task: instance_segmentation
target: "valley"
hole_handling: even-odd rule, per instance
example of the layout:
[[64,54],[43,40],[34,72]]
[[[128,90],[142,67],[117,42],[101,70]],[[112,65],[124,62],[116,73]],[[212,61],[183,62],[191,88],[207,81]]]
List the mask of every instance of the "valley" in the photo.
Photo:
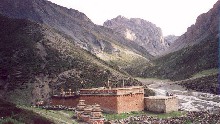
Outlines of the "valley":
[[[54,123],[59,124],[64,123],[68,124],[75,123],[79,123],[76,118],[73,118],[75,111],[58,110],[60,111],[42,109],[35,105],[42,101],[47,105],[51,105],[51,97],[65,91],[71,91],[75,94],[79,95],[80,89],[90,89],[100,87],[104,89],[124,88],[124,90],[132,86],[139,86],[144,88],[140,94],[144,97],[155,96],[166,96],[167,92],[173,94],[178,98],[179,111],[175,112],[161,114],[144,111],[118,114],[103,113],[108,122],[116,123],[143,122],[147,120],[150,124],[154,122],[171,123],[173,118],[175,123],[200,123],[206,123],[204,119],[208,116],[208,122],[220,123],[220,98],[219,63],[219,16],[220,0],[217,1],[209,11],[198,16],[194,24],[187,28],[186,32],[180,36],[170,35],[164,37],[162,29],[152,22],[139,18],[127,18],[121,15],[111,19],[107,19],[102,25],[97,25],[85,14],[77,10],[61,6],[46,0],[1,0],[0,5],[0,123],[21,123],[36,124],[40,123],[44,124]],[[120,96],[128,102],[127,97],[135,94],[126,94],[128,91],[124,95]],[[193,119],[189,117],[193,114]],[[213,118],[217,120],[212,121]]]

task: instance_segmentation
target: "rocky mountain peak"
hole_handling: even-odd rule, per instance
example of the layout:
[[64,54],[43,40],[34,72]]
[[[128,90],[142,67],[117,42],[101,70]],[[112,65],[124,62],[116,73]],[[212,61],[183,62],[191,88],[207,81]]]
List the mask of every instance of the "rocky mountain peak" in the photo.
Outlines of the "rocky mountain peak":
[[112,29],[120,34],[127,39],[131,41],[135,42],[147,50],[151,55],[155,56],[159,55],[166,49],[167,45],[164,41],[162,30],[154,24],[148,21],[138,18],[134,18],[128,19],[122,16],[117,16],[117,17],[110,20],[108,20],[103,24],[104,26]]
[[166,45],[170,45],[169,46],[175,42],[179,37],[179,36],[172,35],[168,35],[164,37],[165,44],[166,43],[168,44]]
[[115,19],[120,21],[121,20],[127,20],[127,18],[121,15],[118,15]]

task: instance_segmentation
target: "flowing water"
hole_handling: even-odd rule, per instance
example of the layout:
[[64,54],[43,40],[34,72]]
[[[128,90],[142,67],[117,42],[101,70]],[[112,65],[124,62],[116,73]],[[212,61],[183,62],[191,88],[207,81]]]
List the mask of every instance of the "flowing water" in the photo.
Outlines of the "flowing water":
[[200,92],[187,90],[181,86],[176,84],[175,82],[165,81],[161,81],[157,80],[150,83],[145,81],[146,82],[141,81],[144,83],[147,85],[148,85],[148,87],[156,92],[156,95],[166,95],[166,92],[171,93],[178,97],[179,101],[179,108],[180,110],[191,111],[206,111],[215,112],[219,112],[220,108],[220,95],[216,95],[208,93],[204,93]]

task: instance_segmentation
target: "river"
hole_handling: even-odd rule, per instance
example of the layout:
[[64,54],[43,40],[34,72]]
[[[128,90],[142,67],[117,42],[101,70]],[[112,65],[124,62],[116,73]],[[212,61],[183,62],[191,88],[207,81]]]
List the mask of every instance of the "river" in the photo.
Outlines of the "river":
[[204,93],[191,90],[187,90],[183,87],[179,85],[178,85],[174,82],[166,80],[148,80],[144,79],[146,80],[139,80],[143,83],[156,92],[156,95],[164,95],[167,93],[165,92],[172,93],[179,98],[179,108],[180,110],[191,111],[206,111],[215,112],[219,112],[220,108],[220,95],[217,95],[208,93]]

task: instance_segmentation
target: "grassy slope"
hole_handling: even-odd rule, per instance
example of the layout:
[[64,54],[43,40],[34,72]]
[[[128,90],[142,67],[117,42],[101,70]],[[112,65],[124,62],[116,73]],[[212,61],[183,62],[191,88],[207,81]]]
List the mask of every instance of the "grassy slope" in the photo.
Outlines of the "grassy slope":
[[133,76],[135,76],[139,74],[139,72],[143,71],[143,65],[148,66],[152,63],[149,62],[151,61],[146,58],[128,49],[118,46],[113,46],[116,48],[121,52],[111,53],[113,54],[101,53],[96,55],[111,65],[115,65],[115,67],[119,67],[122,71],[123,70],[129,74]]
[[195,74],[201,71],[216,68],[218,68],[218,40],[216,37],[215,39],[210,36],[210,37],[203,41],[199,44],[185,48],[173,53],[171,53],[155,60],[154,61],[155,65],[152,66],[147,68],[146,69],[143,73],[142,76],[147,77],[151,77],[175,80],[181,80],[186,79],[191,77]]
[[50,124],[55,123],[50,120],[49,120],[44,117],[43,117],[39,114],[32,112],[34,111],[27,110],[20,108],[16,107],[16,105],[5,101],[4,100],[0,100],[0,114],[1,120],[0,118],[0,123],[7,124],[5,123],[11,124],[9,123],[16,124],[46,124]]
[[218,74],[218,69],[208,69],[210,70],[206,70],[199,72],[195,74],[194,74],[192,78],[198,78],[211,75],[215,75]]
[[108,120],[116,120],[125,119],[129,117],[137,116],[146,115],[157,118],[164,119],[168,118],[177,117],[183,116],[187,113],[181,111],[179,112],[163,113],[154,113],[146,111],[142,111],[140,112],[132,112],[128,113],[114,114],[104,114],[105,118]]
[[44,117],[48,119],[53,121],[55,124],[59,124],[63,123],[68,124],[77,124],[77,122],[75,118],[74,117],[74,111],[60,110],[47,110],[45,109],[32,107],[22,106],[21,108],[25,109],[26,110],[32,111],[38,114],[39,114]]

